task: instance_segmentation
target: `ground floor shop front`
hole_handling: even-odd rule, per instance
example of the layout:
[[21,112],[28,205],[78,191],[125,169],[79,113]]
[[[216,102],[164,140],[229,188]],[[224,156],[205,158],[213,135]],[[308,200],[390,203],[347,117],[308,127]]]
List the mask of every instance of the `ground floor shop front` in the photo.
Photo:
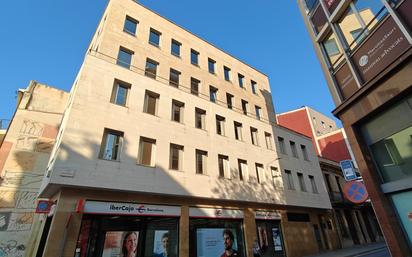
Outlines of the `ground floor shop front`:
[[35,256],[106,257],[140,256],[149,257],[177,256],[186,257],[243,256],[276,256],[302,256],[317,253],[332,240],[333,227],[327,228],[319,221],[321,216],[332,224],[329,210],[325,210],[240,202],[205,199],[108,192],[100,192],[85,190],[63,189],[52,200],[56,202],[56,208],[50,217],[45,219],[43,232],[37,236]]

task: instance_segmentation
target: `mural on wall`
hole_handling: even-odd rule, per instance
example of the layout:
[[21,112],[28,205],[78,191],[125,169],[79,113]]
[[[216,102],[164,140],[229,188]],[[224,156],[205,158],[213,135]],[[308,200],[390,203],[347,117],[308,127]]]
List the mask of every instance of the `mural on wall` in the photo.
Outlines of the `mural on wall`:
[[44,174],[39,172],[45,170],[49,156],[53,147],[57,133],[57,127],[30,120],[23,120],[18,134],[15,139],[14,147],[11,151],[7,158],[3,172],[3,179],[0,185],[0,257],[23,257],[26,249],[33,223],[37,196]]

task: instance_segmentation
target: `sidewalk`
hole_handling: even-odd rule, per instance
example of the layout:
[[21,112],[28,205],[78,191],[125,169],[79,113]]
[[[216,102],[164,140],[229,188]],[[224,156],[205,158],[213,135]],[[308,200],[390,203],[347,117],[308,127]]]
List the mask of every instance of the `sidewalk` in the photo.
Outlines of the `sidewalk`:
[[348,248],[340,249],[333,251],[324,252],[320,254],[314,255],[310,255],[304,257],[354,257],[361,254],[373,253],[373,252],[381,250],[387,247],[385,242],[379,242],[377,243],[373,243],[365,245],[359,245]]

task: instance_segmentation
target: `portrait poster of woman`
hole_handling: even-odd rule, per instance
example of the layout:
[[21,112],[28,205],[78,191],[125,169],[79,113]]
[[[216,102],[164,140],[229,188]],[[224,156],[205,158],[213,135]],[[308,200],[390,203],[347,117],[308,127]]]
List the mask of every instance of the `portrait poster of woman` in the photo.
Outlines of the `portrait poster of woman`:
[[139,232],[137,231],[110,231],[106,233],[103,252],[102,257],[136,257],[137,253],[137,248]]

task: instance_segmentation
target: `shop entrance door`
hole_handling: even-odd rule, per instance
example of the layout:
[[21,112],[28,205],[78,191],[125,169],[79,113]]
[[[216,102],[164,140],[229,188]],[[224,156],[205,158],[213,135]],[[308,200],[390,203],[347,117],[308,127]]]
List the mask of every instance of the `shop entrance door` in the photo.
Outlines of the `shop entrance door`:
[[260,248],[261,257],[281,257],[286,256],[285,251],[281,228],[280,221],[274,220],[256,220],[257,229],[258,241]]

